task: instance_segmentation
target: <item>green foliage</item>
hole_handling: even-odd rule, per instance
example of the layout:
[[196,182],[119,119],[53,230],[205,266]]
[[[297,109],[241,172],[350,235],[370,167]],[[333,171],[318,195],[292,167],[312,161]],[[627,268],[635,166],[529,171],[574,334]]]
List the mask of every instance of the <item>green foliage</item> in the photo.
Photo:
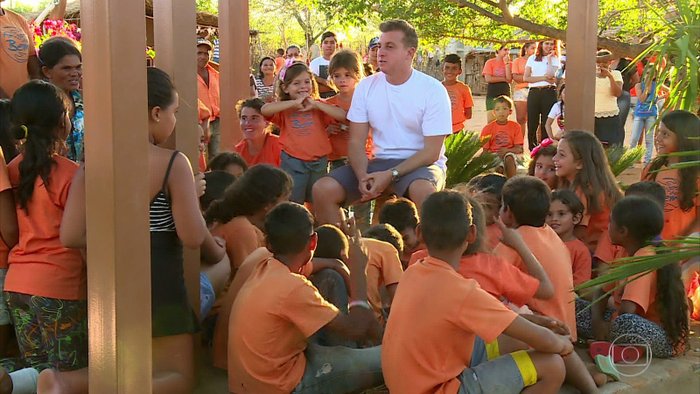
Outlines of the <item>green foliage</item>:
[[700,74],[700,6],[698,0],[677,0],[667,2],[664,7],[650,10],[656,15],[664,20],[665,25],[663,30],[656,36],[655,43],[640,55],[637,60],[650,56],[654,56],[658,59],[664,59],[667,61],[658,61],[651,67],[646,78],[654,78],[658,81],[662,81],[669,87],[669,96],[665,103],[665,110],[684,109],[695,113],[698,109]]
[[219,0],[196,0],[196,7],[197,11],[201,12],[205,12],[213,14],[218,14],[218,4]]
[[493,169],[498,165],[498,156],[489,152],[484,152],[478,156],[475,155],[481,150],[483,144],[477,132],[463,132],[465,131],[448,136],[445,141],[445,152],[447,159],[446,187],[451,187],[458,184],[467,182],[475,176]]
[[641,160],[646,150],[641,146],[636,147],[631,149],[623,146],[614,146],[607,149],[606,153],[611,170],[616,177],[618,176]]

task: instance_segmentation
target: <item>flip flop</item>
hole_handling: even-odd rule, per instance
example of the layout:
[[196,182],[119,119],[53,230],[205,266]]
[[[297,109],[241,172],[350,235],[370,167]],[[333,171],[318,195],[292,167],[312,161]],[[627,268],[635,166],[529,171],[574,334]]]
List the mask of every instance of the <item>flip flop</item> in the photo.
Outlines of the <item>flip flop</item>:
[[598,369],[603,373],[614,381],[620,381],[620,375],[618,371],[614,367],[612,362],[608,356],[600,355],[595,356],[595,363]]

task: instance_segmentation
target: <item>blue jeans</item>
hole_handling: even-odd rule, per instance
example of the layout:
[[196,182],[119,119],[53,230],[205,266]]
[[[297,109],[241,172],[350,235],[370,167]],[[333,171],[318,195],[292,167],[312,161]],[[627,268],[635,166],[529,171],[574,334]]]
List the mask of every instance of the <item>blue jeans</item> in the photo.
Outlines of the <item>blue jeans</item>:
[[633,148],[637,146],[643,130],[645,131],[644,136],[645,149],[644,164],[648,164],[651,160],[654,146],[653,127],[656,120],[656,116],[651,116],[643,118],[635,116],[633,120],[633,124],[630,144],[630,148]]
[[617,99],[617,104],[619,109],[620,123],[622,129],[624,130],[625,125],[627,120],[631,105],[631,95],[629,91],[623,90],[621,95]]

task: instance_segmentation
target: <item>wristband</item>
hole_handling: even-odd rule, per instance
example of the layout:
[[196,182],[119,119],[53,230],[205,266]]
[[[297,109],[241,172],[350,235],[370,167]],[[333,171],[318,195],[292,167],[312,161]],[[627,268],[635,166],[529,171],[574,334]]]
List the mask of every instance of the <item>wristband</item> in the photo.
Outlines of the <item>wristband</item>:
[[371,310],[371,306],[370,305],[367,301],[360,300],[357,300],[349,302],[348,307],[348,309],[357,306],[364,308],[368,310]]

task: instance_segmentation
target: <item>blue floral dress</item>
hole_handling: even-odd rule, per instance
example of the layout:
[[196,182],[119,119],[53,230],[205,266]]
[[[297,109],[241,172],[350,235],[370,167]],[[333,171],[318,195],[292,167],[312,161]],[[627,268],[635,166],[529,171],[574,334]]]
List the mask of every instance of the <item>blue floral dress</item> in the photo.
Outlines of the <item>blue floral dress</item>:
[[84,161],[84,110],[82,96],[79,90],[74,90],[69,93],[74,104],[74,114],[71,120],[72,124],[72,129],[66,141],[68,149],[66,156],[71,160],[78,162]]

